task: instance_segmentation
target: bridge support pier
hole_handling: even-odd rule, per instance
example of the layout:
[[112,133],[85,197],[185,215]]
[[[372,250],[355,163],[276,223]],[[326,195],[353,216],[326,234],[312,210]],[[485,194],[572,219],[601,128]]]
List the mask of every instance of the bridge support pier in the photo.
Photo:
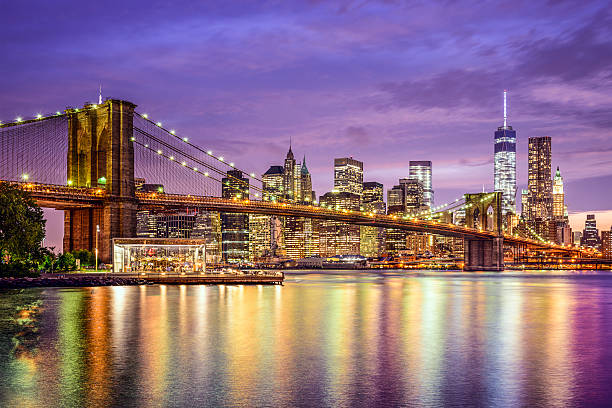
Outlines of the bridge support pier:
[[503,238],[484,239],[464,238],[464,271],[501,271],[504,269],[503,254]]
[[[95,253],[96,243],[96,234],[98,234],[98,250],[99,258],[102,263],[112,263],[112,239],[119,237],[136,237],[136,204],[129,202],[110,202],[99,208],[70,209],[64,211],[64,227],[63,252],[85,249]],[[98,225],[100,231],[96,232]]]

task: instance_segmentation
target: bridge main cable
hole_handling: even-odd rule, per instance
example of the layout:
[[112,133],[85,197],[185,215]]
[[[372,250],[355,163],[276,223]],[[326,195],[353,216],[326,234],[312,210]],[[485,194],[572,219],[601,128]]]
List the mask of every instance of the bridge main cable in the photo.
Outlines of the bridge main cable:
[[[190,154],[185,152],[174,146],[135,126],[134,130],[147,137],[166,148],[174,152],[178,155],[181,155],[194,162],[218,174],[232,179],[245,186],[250,190],[252,189],[257,191],[263,195],[264,190],[253,184],[247,183],[240,179],[235,177],[216,167],[197,158]],[[132,141],[156,153],[165,157],[171,161],[175,161],[173,157],[164,155],[161,151],[156,151],[145,144],[138,142],[134,137]],[[213,179],[217,181],[222,181],[211,177]]]
[[248,174],[251,178],[256,180],[260,182],[264,182],[253,172],[248,172],[238,168],[231,163],[226,162],[222,157],[218,157],[213,155],[211,150],[206,150],[190,142],[187,137],[181,137],[177,135],[175,131],[166,129],[162,126],[161,122],[155,122],[149,119],[148,115],[135,112],[135,115],[154,125],[165,132],[169,135],[205,154],[210,157],[236,170],[242,171],[244,174]]

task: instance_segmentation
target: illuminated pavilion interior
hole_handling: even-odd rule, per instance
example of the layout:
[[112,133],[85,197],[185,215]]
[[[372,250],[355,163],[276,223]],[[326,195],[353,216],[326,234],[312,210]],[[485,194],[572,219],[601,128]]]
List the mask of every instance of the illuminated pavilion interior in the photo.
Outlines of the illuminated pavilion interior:
[[155,238],[114,238],[113,243],[113,273],[140,273],[144,272],[163,273],[180,273],[190,274],[206,272],[205,239]]

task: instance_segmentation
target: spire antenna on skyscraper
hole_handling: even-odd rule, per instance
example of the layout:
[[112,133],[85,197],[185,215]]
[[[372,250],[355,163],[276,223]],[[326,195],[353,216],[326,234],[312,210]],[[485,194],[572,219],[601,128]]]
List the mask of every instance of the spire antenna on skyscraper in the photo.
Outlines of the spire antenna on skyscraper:
[[507,128],[507,90],[504,90],[504,128]]
[[99,88],[99,100],[98,104],[101,105],[102,103],[102,89],[101,91],[102,87],[100,83]]

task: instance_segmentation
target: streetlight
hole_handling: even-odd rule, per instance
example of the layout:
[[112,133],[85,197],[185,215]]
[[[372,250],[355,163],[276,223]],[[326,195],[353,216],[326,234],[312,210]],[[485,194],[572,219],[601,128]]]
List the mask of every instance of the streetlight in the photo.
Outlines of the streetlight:
[[95,252],[95,269],[97,273],[98,267],[98,237],[100,230],[100,229],[99,225],[96,225],[96,233]]

